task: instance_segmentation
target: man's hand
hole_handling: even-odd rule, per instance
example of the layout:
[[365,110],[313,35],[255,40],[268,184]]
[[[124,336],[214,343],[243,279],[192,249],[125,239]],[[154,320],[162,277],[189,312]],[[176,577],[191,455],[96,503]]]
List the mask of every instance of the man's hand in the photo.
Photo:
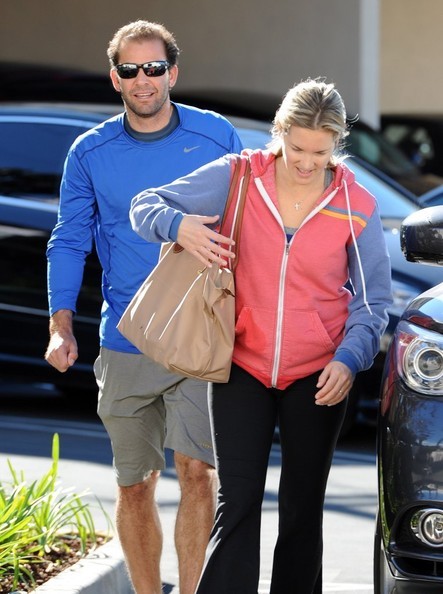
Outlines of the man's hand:
[[50,340],[45,355],[46,361],[61,372],[65,372],[74,364],[78,357],[78,352],[77,343],[73,333],[73,327],[72,322],[73,312],[69,310],[59,310],[51,317],[49,329],[50,335]]
[[235,258],[233,251],[220,247],[217,242],[230,246],[234,245],[234,241],[210,229],[207,225],[216,223],[219,218],[219,215],[211,216],[185,215],[179,225],[177,237],[177,243],[202,262],[206,266],[210,267],[213,262],[217,263],[222,266],[226,266],[227,262],[226,258]]

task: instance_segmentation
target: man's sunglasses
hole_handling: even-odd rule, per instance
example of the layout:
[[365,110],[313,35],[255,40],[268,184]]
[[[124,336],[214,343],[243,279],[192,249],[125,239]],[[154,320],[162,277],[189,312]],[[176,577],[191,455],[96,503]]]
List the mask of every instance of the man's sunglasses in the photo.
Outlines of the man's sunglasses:
[[125,79],[129,79],[137,77],[139,69],[142,69],[144,73],[147,77],[158,77],[163,76],[169,67],[169,62],[165,60],[148,62],[142,64],[126,63],[116,65],[115,68],[120,78]]

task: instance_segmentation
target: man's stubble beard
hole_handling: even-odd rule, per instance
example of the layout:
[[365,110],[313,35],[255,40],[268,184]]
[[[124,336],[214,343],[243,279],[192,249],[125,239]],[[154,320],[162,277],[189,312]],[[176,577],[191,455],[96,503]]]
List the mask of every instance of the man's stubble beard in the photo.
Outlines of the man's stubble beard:
[[121,91],[121,97],[126,109],[137,117],[144,119],[148,119],[156,116],[162,109],[169,98],[169,90],[167,90],[162,97],[156,99],[151,105],[147,106],[143,110],[138,107],[137,102],[132,99],[132,98]]

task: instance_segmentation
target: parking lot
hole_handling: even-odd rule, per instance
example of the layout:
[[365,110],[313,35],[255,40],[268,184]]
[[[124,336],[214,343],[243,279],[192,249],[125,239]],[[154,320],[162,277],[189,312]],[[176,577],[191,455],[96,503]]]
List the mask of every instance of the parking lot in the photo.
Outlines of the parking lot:
[[[2,413],[0,424],[0,478],[7,476],[6,460],[10,459],[16,469],[23,470],[27,479],[35,478],[48,469],[52,436],[54,432],[59,432],[61,445],[60,480],[64,487],[74,487],[78,493],[87,488],[91,493],[86,499],[93,507],[97,528],[106,528],[106,520],[94,501],[96,495],[108,513],[112,516],[115,502],[115,487],[108,439],[99,421],[95,418],[93,402],[86,406],[76,406],[75,400],[69,403],[59,398],[53,390],[46,386],[35,387],[31,394],[26,386],[0,384],[0,406]],[[328,487],[325,508],[324,593],[337,593],[372,594],[372,551],[376,497],[375,437],[373,428],[357,427],[340,444],[335,456]],[[173,529],[178,495],[178,485],[173,467],[170,463],[160,482],[158,495],[165,536],[163,563],[163,581],[175,587],[169,593],[178,594],[176,561],[173,542]],[[275,444],[271,456],[263,509],[261,594],[268,592],[272,558],[272,552],[277,526],[277,497],[280,462],[279,445]]]

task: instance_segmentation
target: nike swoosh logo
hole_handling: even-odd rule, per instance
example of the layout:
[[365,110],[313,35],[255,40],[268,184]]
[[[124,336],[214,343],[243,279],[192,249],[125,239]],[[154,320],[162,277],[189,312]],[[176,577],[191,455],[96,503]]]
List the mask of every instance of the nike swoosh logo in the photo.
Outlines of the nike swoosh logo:
[[195,147],[185,147],[184,149],[184,153],[188,153],[193,151],[201,147],[197,146],[193,146]]

